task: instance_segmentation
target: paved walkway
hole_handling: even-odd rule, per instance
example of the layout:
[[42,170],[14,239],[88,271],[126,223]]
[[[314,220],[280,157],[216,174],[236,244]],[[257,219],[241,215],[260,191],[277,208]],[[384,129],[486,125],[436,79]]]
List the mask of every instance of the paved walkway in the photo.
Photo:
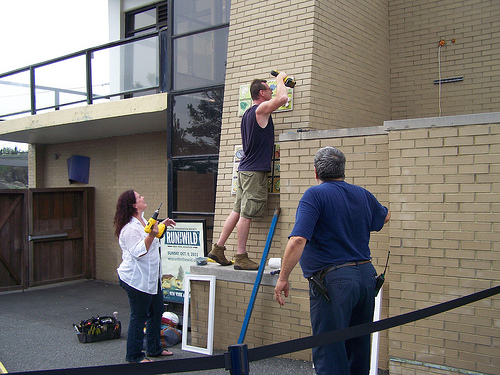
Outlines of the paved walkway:
[[[25,291],[7,292],[0,293],[0,361],[9,373],[40,370],[119,364],[125,364],[126,336],[130,311],[126,294],[119,285],[90,280],[85,280],[29,289]],[[118,318],[122,324],[122,335],[120,339],[83,344],[78,341],[73,324],[96,315],[110,316],[114,311],[118,311]],[[250,374],[267,375],[313,375],[312,363],[279,358],[250,362]],[[180,343],[171,348],[175,355],[165,360],[203,356],[200,354],[183,351]],[[226,375],[230,372],[219,368],[218,370],[199,371],[194,374]],[[222,354],[224,351],[217,351],[213,354]]]

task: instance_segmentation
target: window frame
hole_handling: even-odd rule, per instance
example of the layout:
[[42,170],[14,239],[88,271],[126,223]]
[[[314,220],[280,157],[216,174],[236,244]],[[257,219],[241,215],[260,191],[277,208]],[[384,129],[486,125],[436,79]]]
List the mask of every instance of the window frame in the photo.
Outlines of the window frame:
[[205,161],[216,160],[216,167],[213,197],[215,206],[216,192],[217,188],[218,166],[219,153],[215,154],[199,155],[173,156],[172,147],[173,114],[174,109],[173,100],[176,96],[203,92],[211,90],[222,90],[222,95],[224,95],[224,81],[219,84],[175,90],[173,86],[174,70],[173,72],[175,55],[173,53],[174,40],[206,32],[223,28],[229,29],[229,22],[195,30],[186,33],[174,34],[174,27],[175,1],[185,1],[183,0],[168,0],[168,25],[162,38],[166,46],[166,55],[165,70],[160,69],[160,75],[165,74],[161,83],[161,90],[168,93],[167,100],[167,169],[168,167],[167,180],[168,212],[169,217],[176,218],[203,218],[207,219],[207,229],[210,234],[213,229],[213,223],[215,212],[196,212],[174,211],[174,163],[186,161]]
[[[159,30],[167,26],[168,22],[169,9],[170,9],[168,0],[165,0],[158,3],[150,5],[126,12],[125,15],[125,38],[131,37],[137,34],[142,33],[149,31],[155,30]],[[156,18],[155,23],[148,26],[141,27],[137,29],[135,27],[134,17],[139,14],[152,10],[152,9],[156,9]],[[167,13],[167,17],[161,15],[166,11]]]
[[[189,161],[218,160],[220,153],[214,154],[184,155],[174,156],[172,150],[172,133],[173,129],[172,125],[173,121],[174,106],[173,101],[176,96],[186,95],[219,89],[224,90],[224,85],[217,85],[200,89],[181,90],[174,92],[173,90],[167,97],[167,105],[168,109],[167,118],[167,155],[168,162],[167,165],[168,169],[167,180],[168,209],[169,217],[175,218],[181,216],[206,217],[210,216],[212,219],[216,212],[205,213],[180,211],[174,210],[174,163],[176,162]],[[217,171],[215,172],[216,182],[215,180],[214,203],[217,185],[218,169],[218,161],[217,164]]]

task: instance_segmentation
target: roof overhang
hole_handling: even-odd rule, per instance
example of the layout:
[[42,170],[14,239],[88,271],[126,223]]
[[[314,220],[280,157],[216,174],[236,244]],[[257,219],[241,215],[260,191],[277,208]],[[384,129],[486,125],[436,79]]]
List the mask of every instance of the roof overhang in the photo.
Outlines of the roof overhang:
[[157,94],[90,105],[75,108],[71,108],[14,119],[0,122],[0,140],[33,144],[54,144],[112,137],[151,132],[166,131],[167,127],[167,93]]

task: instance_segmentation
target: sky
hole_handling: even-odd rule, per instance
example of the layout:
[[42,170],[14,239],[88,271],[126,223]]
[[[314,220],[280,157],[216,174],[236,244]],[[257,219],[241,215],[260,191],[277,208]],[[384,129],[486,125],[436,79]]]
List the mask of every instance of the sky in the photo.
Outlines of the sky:
[[[44,61],[105,43],[109,41],[108,20],[108,0],[24,0],[20,1],[6,0],[0,0],[0,64],[0,74],[36,63]],[[24,144],[15,144],[0,140],[0,148],[16,146],[20,149],[27,150],[28,146]]]

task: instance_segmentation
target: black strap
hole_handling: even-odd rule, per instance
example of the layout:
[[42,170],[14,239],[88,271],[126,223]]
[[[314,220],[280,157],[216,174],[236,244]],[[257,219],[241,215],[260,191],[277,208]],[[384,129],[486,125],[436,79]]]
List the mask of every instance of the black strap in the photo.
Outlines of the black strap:
[[144,375],[167,374],[174,373],[198,371],[213,369],[225,368],[225,360],[224,355],[217,355],[215,356],[207,356],[164,361],[155,361],[148,363],[138,363],[88,367],[65,369],[47,370],[23,372],[14,374],[33,375],[86,375],[90,374],[95,375],[135,375],[139,374]]
[[492,288],[450,301],[412,312],[389,318],[375,322],[368,323],[330,332],[293,340],[282,343],[268,345],[250,349],[248,355],[250,362],[286,354],[314,347],[325,345],[336,342],[342,341],[395,327],[445,312],[450,310],[500,293],[500,286]]

